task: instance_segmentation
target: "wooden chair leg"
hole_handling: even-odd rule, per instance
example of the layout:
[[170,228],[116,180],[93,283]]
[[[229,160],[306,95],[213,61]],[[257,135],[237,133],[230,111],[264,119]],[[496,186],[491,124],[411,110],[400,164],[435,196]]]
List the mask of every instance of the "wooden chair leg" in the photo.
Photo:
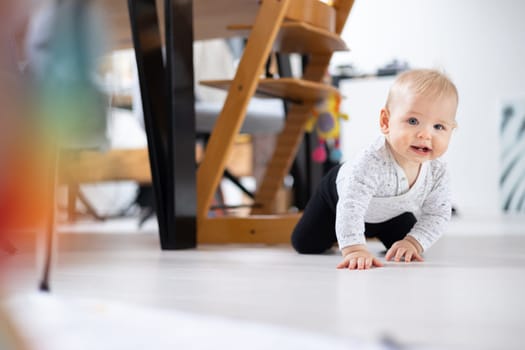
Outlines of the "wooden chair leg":
[[67,218],[68,222],[75,222],[76,220],[76,216],[77,212],[76,207],[76,202],[78,195],[79,189],[79,185],[76,183],[69,183],[68,186],[68,192],[67,213]]

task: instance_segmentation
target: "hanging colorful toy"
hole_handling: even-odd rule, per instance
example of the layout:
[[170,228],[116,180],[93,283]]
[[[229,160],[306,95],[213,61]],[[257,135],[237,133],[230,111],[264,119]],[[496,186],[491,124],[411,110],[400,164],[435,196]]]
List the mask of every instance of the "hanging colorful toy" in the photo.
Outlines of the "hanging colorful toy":
[[329,96],[315,107],[312,114],[305,127],[309,133],[315,128],[318,138],[318,145],[312,153],[312,159],[316,162],[323,163],[327,158],[326,146],[330,150],[329,159],[337,164],[341,159],[341,154],[339,141],[340,131],[340,119],[349,120],[348,115],[340,112],[341,94],[335,93]]

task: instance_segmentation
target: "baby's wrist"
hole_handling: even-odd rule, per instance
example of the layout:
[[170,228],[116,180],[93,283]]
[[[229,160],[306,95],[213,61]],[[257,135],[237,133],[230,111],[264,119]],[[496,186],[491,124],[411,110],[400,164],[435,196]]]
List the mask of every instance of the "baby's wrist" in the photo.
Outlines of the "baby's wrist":
[[404,239],[415,247],[418,254],[421,254],[423,251],[424,250],[420,243],[413,237],[409,235],[406,235]]
[[355,244],[357,245],[353,245],[347,246],[341,249],[341,252],[343,256],[344,257],[352,253],[362,251],[368,251],[366,245],[362,244]]

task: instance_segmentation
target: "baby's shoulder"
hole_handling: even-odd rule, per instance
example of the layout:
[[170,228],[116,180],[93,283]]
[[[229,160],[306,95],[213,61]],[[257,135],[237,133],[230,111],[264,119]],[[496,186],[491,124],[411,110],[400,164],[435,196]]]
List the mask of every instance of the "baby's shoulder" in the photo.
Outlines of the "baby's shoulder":
[[442,159],[441,160],[440,158],[429,161],[429,173],[434,181],[442,178],[446,176],[448,176],[448,170],[447,163]]
[[340,172],[341,176],[347,175],[360,177],[364,176],[369,177],[373,177],[379,174],[383,174],[386,168],[390,167],[389,166],[388,158],[379,150],[371,148],[367,148],[362,150],[356,157],[342,164]]

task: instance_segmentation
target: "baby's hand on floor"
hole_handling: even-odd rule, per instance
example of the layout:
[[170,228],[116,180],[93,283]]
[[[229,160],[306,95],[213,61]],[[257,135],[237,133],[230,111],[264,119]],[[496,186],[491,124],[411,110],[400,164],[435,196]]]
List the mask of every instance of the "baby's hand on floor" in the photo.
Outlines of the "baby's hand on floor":
[[358,269],[368,269],[374,266],[380,267],[383,266],[382,262],[367,250],[366,246],[362,245],[354,245],[342,249],[343,259],[337,266],[338,269],[342,269],[347,268],[351,270]]
[[422,249],[414,238],[410,237],[407,237],[399,241],[395,242],[387,252],[385,258],[388,261],[392,259],[397,262],[404,260],[405,262],[409,262],[413,260],[420,261],[424,261],[420,254],[422,251]]

